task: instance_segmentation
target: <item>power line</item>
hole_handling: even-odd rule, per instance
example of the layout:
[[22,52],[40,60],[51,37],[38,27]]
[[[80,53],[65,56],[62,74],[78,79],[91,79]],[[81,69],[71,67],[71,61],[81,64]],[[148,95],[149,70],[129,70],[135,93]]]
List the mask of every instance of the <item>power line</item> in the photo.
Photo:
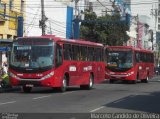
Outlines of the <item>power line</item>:
[[31,22],[31,26],[29,26],[28,27],[26,30],[28,34],[28,32],[29,27],[31,27],[32,30],[32,28],[34,23],[40,9],[40,6],[37,10],[36,14],[33,18]]

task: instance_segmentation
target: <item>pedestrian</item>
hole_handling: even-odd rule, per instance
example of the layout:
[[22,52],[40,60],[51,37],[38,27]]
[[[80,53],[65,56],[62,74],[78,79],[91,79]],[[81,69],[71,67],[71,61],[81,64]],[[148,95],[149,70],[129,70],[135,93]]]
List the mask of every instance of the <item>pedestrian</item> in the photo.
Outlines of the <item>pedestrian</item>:
[[7,64],[5,61],[3,64],[3,70],[6,75],[8,73],[8,69]]

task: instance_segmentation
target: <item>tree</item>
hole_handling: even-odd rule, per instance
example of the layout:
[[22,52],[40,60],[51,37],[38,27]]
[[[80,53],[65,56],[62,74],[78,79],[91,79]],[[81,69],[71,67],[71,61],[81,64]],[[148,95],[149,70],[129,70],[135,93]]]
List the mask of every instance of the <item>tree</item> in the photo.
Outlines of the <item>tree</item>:
[[102,43],[108,45],[123,45],[129,38],[126,33],[129,27],[127,25],[125,21],[120,21],[120,15],[118,14],[112,15],[112,16],[107,14],[104,16],[97,17],[95,13],[88,10],[85,13],[85,18],[81,25],[80,32],[80,37],[83,39],[91,41],[96,42]]

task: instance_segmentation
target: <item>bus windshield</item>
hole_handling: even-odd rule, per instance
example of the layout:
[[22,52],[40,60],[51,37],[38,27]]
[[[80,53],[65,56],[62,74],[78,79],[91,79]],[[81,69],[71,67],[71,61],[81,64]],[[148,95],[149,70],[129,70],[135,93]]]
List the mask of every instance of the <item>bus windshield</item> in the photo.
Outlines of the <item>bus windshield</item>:
[[13,43],[13,45],[11,53],[10,65],[14,66],[14,67],[31,68],[41,68],[51,66],[53,66],[53,59],[54,53],[53,55],[54,44],[53,42],[48,40],[48,43],[47,41],[43,42],[45,40],[38,40],[30,39],[27,41],[26,42],[24,38],[24,41],[17,41]]
[[108,52],[107,65],[108,68],[125,69],[132,68],[133,67],[133,63],[132,52],[131,50],[129,51],[110,51]]

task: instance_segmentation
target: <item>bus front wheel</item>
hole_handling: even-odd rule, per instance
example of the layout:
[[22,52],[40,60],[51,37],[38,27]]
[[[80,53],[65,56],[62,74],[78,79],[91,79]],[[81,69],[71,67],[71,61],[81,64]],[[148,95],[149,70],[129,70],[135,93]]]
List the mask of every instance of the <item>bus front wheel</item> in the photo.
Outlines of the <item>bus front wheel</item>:
[[62,86],[60,87],[60,91],[63,92],[65,92],[67,88],[67,79],[65,75],[62,81]]
[[149,77],[147,75],[146,79],[141,80],[142,83],[148,83]]
[[90,75],[89,82],[89,84],[87,85],[80,85],[80,88],[83,89],[89,90],[93,88],[94,80],[94,79],[93,75]]
[[136,84],[139,79],[139,75],[137,75],[135,79],[136,80],[131,80],[132,85],[133,84]]
[[29,87],[23,86],[23,92],[28,93],[30,93],[32,89],[32,87]]

